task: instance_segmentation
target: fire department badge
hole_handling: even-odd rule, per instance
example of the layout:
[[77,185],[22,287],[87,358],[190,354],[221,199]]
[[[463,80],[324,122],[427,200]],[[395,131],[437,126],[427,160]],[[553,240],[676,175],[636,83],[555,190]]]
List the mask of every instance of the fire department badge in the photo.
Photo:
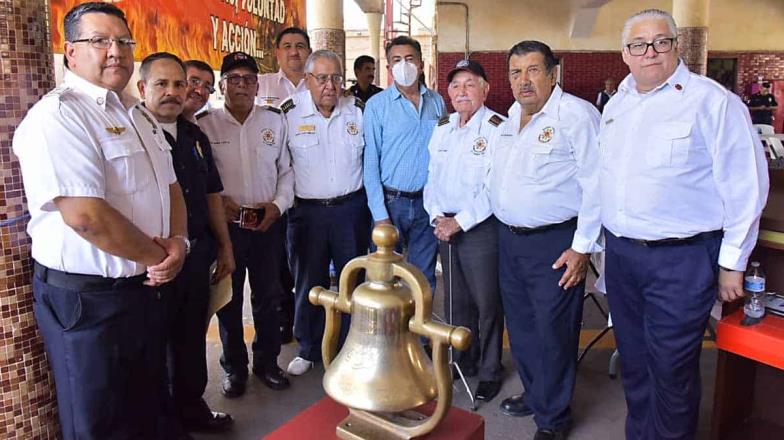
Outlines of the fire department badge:
[[349,121],[346,125],[347,132],[351,135],[357,135],[358,133],[358,129],[357,124],[353,121]]
[[539,142],[543,143],[547,143],[548,142],[553,138],[554,132],[554,128],[549,126],[544,128],[538,138]]
[[273,132],[270,128],[266,128],[262,130],[261,134],[263,142],[268,145],[273,145],[275,141],[275,137]]
[[486,150],[487,144],[487,140],[483,137],[479,137],[475,139],[472,150],[473,154],[478,155],[483,155]]

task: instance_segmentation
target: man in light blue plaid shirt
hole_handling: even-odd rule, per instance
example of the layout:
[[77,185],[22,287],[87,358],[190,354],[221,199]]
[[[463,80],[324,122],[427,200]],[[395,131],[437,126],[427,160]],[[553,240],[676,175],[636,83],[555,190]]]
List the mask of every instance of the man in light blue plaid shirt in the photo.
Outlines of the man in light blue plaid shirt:
[[395,80],[394,85],[375,95],[366,105],[364,116],[365,137],[364,166],[364,181],[369,205],[375,224],[392,223],[399,229],[401,236],[400,251],[404,245],[408,251],[408,260],[423,272],[435,291],[435,266],[437,242],[423,206],[423,188],[426,182],[429,160],[428,143],[436,123],[446,112],[444,101],[438,93],[428,89],[419,81],[423,66],[420,43],[406,36],[401,36],[392,40],[386,47],[386,54],[391,73]]

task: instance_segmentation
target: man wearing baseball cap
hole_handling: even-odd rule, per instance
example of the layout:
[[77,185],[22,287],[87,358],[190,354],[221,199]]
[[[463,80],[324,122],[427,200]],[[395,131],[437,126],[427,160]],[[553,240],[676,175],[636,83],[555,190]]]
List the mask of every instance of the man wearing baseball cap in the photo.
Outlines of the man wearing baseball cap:
[[[222,196],[237,268],[232,275],[233,296],[230,302],[218,312],[220,335],[223,347],[221,364],[226,373],[222,390],[226,397],[238,397],[244,393],[248,376],[248,356],[243,336],[242,307],[246,270],[249,276],[255,333],[253,344],[253,372],[269,387],[276,390],[288,388],[289,382],[276,362],[280,351],[281,337],[276,309],[283,295],[279,274],[283,260],[284,226],[279,217],[291,206],[293,199],[293,175],[288,151],[286,125],[281,111],[277,108],[256,106],[254,102],[258,88],[258,69],[255,59],[243,52],[234,52],[225,56],[222,63],[219,85],[225,97],[225,107],[208,111],[197,116],[198,124],[210,139],[216,164],[224,185]],[[256,224],[240,224],[240,210],[259,216]]]
[[444,272],[446,305],[453,324],[468,327],[478,337],[467,352],[455,351],[454,355],[457,365],[465,376],[480,376],[475,398],[489,402],[498,394],[501,384],[501,360],[503,321],[497,275],[497,238],[496,221],[492,214],[484,180],[489,171],[492,144],[488,142],[505,118],[484,106],[490,88],[482,65],[475,61],[461,60],[448,75],[448,95],[456,112],[439,120],[429,144],[430,162],[427,182],[424,188],[424,207],[434,228],[433,232],[439,241],[439,251]]

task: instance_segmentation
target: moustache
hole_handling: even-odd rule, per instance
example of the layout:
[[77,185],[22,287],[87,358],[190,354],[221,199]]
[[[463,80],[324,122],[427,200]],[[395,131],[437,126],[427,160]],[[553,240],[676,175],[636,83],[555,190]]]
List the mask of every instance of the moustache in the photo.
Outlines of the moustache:
[[178,98],[165,98],[161,100],[161,104],[175,104],[179,105],[182,104],[181,100]]

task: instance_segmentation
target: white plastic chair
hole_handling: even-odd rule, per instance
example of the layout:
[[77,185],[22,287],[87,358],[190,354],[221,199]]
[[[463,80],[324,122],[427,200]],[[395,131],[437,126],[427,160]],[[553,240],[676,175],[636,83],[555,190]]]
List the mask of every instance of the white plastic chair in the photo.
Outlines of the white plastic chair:
[[775,134],[774,133],[774,128],[772,125],[764,124],[754,124],[754,127],[757,131],[760,136],[771,135]]

